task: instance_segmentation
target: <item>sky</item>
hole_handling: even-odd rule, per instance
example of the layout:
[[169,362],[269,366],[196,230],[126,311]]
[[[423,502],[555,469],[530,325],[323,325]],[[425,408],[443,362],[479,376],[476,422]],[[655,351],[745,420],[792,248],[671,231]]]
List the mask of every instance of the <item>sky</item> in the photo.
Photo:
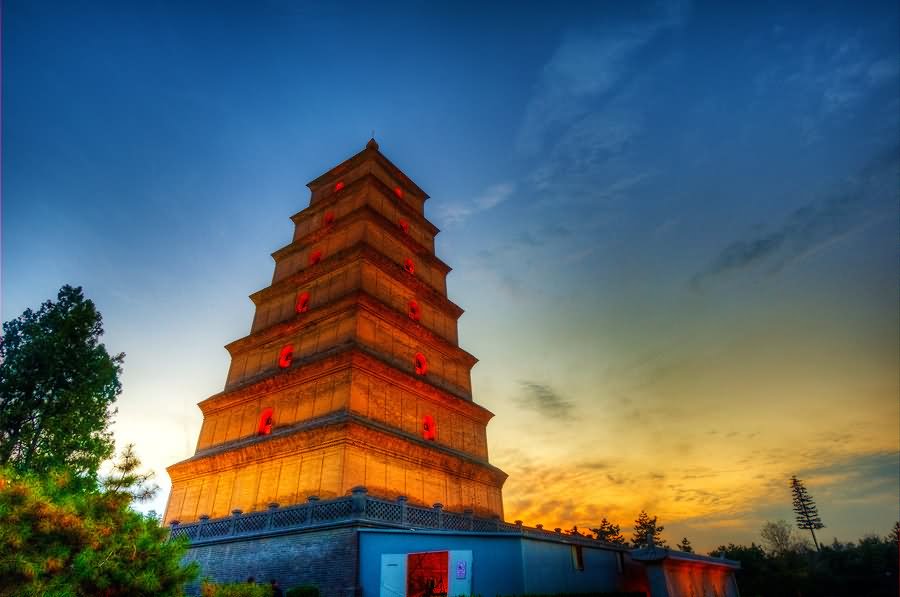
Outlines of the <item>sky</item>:
[[362,149],[374,131],[382,152],[430,195],[425,215],[440,228],[436,254],[451,266],[449,297],[466,311],[459,323],[460,345],[480,359],[473,372],[473,398],[496,415],[487,429],[491,462],[509,474],[504,490],[506,518],[532,525],[589,528],[605,516],[629,532],[641,508],[658,517],[671,544],[686,536],[703,551],[728,542],[758,541],[763,522],[792,518],[788,478],[798,474],[818,503],[825,542],[886,534],[900,515],[900,254],[900,10],[896,2],[722,3],[439,3],[163,2],[120,3],[6,0],[2,15],[2,319],[6,321],[52,297],[63,284],[81,285],[103,314],[107,348],[127,353],[114,431],[119,446],[133,441],[145,464],[156,471],[161,495],[145,507],[163,511],[169,486],[164,467],[193,455],[202,418],[196,403],[222,390],[229,361],[224,345],[248,333],[254,309],[247,296],[271,283],[272,252],[291,241],[290,215],[309,205],[306,183]]

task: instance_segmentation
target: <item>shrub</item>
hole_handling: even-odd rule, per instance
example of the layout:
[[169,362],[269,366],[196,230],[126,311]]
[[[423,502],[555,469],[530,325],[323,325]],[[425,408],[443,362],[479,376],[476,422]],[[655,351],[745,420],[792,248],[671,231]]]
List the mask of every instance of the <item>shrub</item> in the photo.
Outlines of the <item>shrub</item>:
[[285,597],[319,597],[319,591],[318,587],[311,585],[303,585],[286,590]]
[[245,582],[225,583],[215,583],[208,580],[203,580],[201,592],[202,597],[271,597],[272,593],[271,588],[269,584],[258,584]]

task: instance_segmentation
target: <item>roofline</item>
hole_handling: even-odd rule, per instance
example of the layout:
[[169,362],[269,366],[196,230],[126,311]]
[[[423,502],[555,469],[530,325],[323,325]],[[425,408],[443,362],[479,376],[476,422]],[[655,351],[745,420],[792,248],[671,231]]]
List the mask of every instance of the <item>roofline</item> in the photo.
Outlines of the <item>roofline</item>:
[[315,191],[314,187],[318,188],[326,184],[343,172],[346,167],[358,165],[370,156],[378,162],[385,166],[388,171],[399,179],[405,184],[416,194],[421,195],[425,200],[431,197],[423,190],[378,149],[377,143],[369,143],[363,150],[350,157],[313,180],[307,183],[307,187],[313,192]]

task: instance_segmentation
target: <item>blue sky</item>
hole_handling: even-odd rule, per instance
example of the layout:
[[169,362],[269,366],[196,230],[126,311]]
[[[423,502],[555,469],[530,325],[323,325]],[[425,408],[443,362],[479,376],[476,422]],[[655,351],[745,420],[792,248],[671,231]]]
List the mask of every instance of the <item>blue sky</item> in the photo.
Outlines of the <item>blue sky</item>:
[[[460,344],[481,359],[473,374],[475,398],[498,415],[488,428],[492,461],[511,474],[504,493],[508,516],[531,524],[587,526],[604,514],[627,525],[644,506],[702,546],[754,539],[763,520],[790,517],[786,478],[805,475],[830,532],[844,539],[887,530],[898,515],[898,192],[900,152],[900,16],[896,3],[680,3],[460,4],[353,4],[148,2],[137,5],[12,1],[3,4],[2,313],[6,320],[50,297],[65,283],[82,285],[104,314],[109,348],[128,353],[116,431],[119,442],[133,441],[166,490],[164,467],[193,453],[201,417],[195,403],[222,389],[228,362],[223,345],[247,333],[253,313],[247,295],[270,283],[273,251],[291,240],[289,216],[308,204],[307,182],[362,148],[373,129],[383,152],[431,195],[425,214],[440,227],[437,254],[454,268],[448,280],[450,297],[467,311],[460,323]],[[854,487],[872,487],[864,508]]]

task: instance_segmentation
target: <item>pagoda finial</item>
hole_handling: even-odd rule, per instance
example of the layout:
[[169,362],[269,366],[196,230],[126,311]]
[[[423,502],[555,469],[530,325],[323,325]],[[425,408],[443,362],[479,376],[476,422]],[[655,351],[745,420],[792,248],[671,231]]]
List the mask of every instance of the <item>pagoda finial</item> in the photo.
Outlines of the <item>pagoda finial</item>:
[[378,150],[379,146],[374,137],[374,131],[373,129],[372,136],[366,145],[366,149],[371,149]]

